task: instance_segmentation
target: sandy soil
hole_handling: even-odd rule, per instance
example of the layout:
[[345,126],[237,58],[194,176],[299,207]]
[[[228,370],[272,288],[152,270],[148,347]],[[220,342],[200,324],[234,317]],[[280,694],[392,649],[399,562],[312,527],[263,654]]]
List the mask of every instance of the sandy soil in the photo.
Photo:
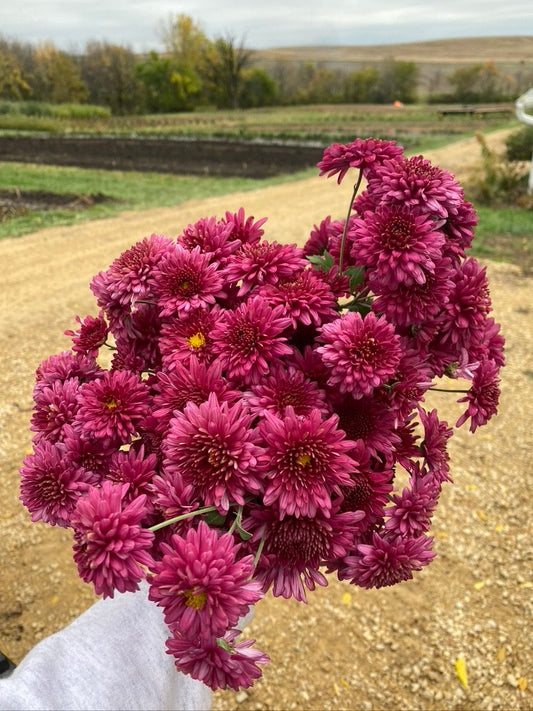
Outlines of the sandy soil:
[[[329,587],[311,594],[308,606],[268,597],[258,605],[249,633],[272,658],[261,681],[249,692],[215,694],[215,709],[531,709],[533,679],[531,521],[527,485],[533,441],[531,426],[533,385],[533,281],[514,265],[488,265],[495,313],[506,334],[508,364],[503,375],[500,415],[474,436],[461,431],[451,444],[454,484],[446,487],[434,526],[438,558],[414,580],[389,589],[368,592],[333,581]],[[34,369],[43,358],[68,346],[62,331],[73,326],[73,316],[96,312],[88,286],[90,279],[133,242],[153,232],[174,236],[190,221],[243,207],[257,218],[269,215],[266,237],[282,241],[303,241],[312,225],[326,215],[343,216],[350,189],[319,178],[142,213],[126,213],[113,219],[54,229],[0,243],[1,284],[0,299],[0,527],[0,648],[17,662],[35,642],[65,625],[95,600],[90,588],[79,581],[70,554],[70,538],[67,532],[33,524],[18,502],[18,468],[31,442],[28,427]],[[426,155],[463,179],[478,159],[477,143],[469,140]],[[469,689],[462,687],[454,671],[454,660],[464,654],[469,676]],[[434,393],[440,413],[454,422],[460,407]],[[490,143],[501,146],[502,132],[489,135]]]

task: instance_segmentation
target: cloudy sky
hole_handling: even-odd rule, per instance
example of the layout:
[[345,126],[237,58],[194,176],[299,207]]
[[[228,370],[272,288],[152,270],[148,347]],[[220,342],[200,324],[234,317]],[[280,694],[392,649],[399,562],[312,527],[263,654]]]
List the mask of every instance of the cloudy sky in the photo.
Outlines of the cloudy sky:
[[0,34],[7,38],[35,44],[49,40],[62,49],[80,51],[88,40],[103,40],[129,47],[138,52],[161,48],[161,25],[171,16],[181,13],[191,16],[210,38],[230,35],[237,39],[243,39],[248,48],[260,48],[309,45],[349,45],[382,44],[470,36],[533,35],[533,1],[526,0],[379,0],[372,2],[357,0],[236,0],[89,0],[2,0],[0,11]]

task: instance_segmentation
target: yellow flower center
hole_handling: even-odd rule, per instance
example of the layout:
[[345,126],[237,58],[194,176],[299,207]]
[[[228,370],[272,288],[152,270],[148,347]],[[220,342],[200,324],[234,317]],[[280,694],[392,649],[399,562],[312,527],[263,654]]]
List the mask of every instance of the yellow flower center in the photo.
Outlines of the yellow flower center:
[[298,465],[305,467],[311,462],[311,458],[309,454],[305,453],[297,457],[296,461],[297,461]]
[[187,339],[189,343],[192,348],[200,348],[204,346],[206,342],[204,335],[200,331],[191,336]]
[[195,592],[193,589],[184,591],[185,605],[193,608],[197,610],[202,609],[206,602],[207,598],[207,594],[204,592]]
[[115,399],[111,399],[105,402],[105,405],[107,409],[112,410],[116,409],[118,406],[118,404]]

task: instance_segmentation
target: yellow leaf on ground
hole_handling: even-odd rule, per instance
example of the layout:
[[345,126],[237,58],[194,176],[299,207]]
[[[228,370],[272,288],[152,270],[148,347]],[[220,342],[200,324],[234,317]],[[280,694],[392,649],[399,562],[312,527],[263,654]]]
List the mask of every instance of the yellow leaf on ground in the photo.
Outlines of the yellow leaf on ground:
[[486,582],[487,581],[479,581],[475,583],[474,584],[473,586],[475,590],[480,590],[485,586]]
[[521,677],[517,679],[517,687],[518,687],[520,691],[525,691],[527,688],[527,680],[525,677]]
[[488,518],[484,511],[479,509],[477,511],[476,509],[476,514],[480,520],[485,521],[489,520],[488,519]]
[[499,533],[504,531],[504,527],[505,528],[503,524],[497,524],[494,529],[495,531]]
[[520,585],[520,588],[528,589],[533,587],[533,583],[529,581],[525,582]]
[[496,653],[496,657],[498,661],[502,662],[504,661],[506,656],[506,652],[504,647],[500,647]]
[[457,677],[464,688],[468,688],[468,680],[465,657],[461,655],[456,659],[454,664]]
[[347,592],[343,592],[341,600],[343,604],[347,606],[351,605],[352,601],[352,597],[351,593]]

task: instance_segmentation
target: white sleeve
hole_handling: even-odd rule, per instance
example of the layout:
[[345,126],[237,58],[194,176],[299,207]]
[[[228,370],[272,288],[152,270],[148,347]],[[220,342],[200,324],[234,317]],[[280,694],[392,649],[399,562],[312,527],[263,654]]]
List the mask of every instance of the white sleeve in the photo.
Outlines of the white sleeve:
[[0,679],[0,709],[4,711],[37,709],[59,711],[127,711],[131,710],[148,711],[204,711],[211,708],[211,692],[206,686],[177,671],[172,657],[165,652],[165,639],[170,636],[159,607],[147,600],[147,586],[138,592],[119,595],[112,599],[100,600],[65,629],[43,640],[32,649],[10,676]]

